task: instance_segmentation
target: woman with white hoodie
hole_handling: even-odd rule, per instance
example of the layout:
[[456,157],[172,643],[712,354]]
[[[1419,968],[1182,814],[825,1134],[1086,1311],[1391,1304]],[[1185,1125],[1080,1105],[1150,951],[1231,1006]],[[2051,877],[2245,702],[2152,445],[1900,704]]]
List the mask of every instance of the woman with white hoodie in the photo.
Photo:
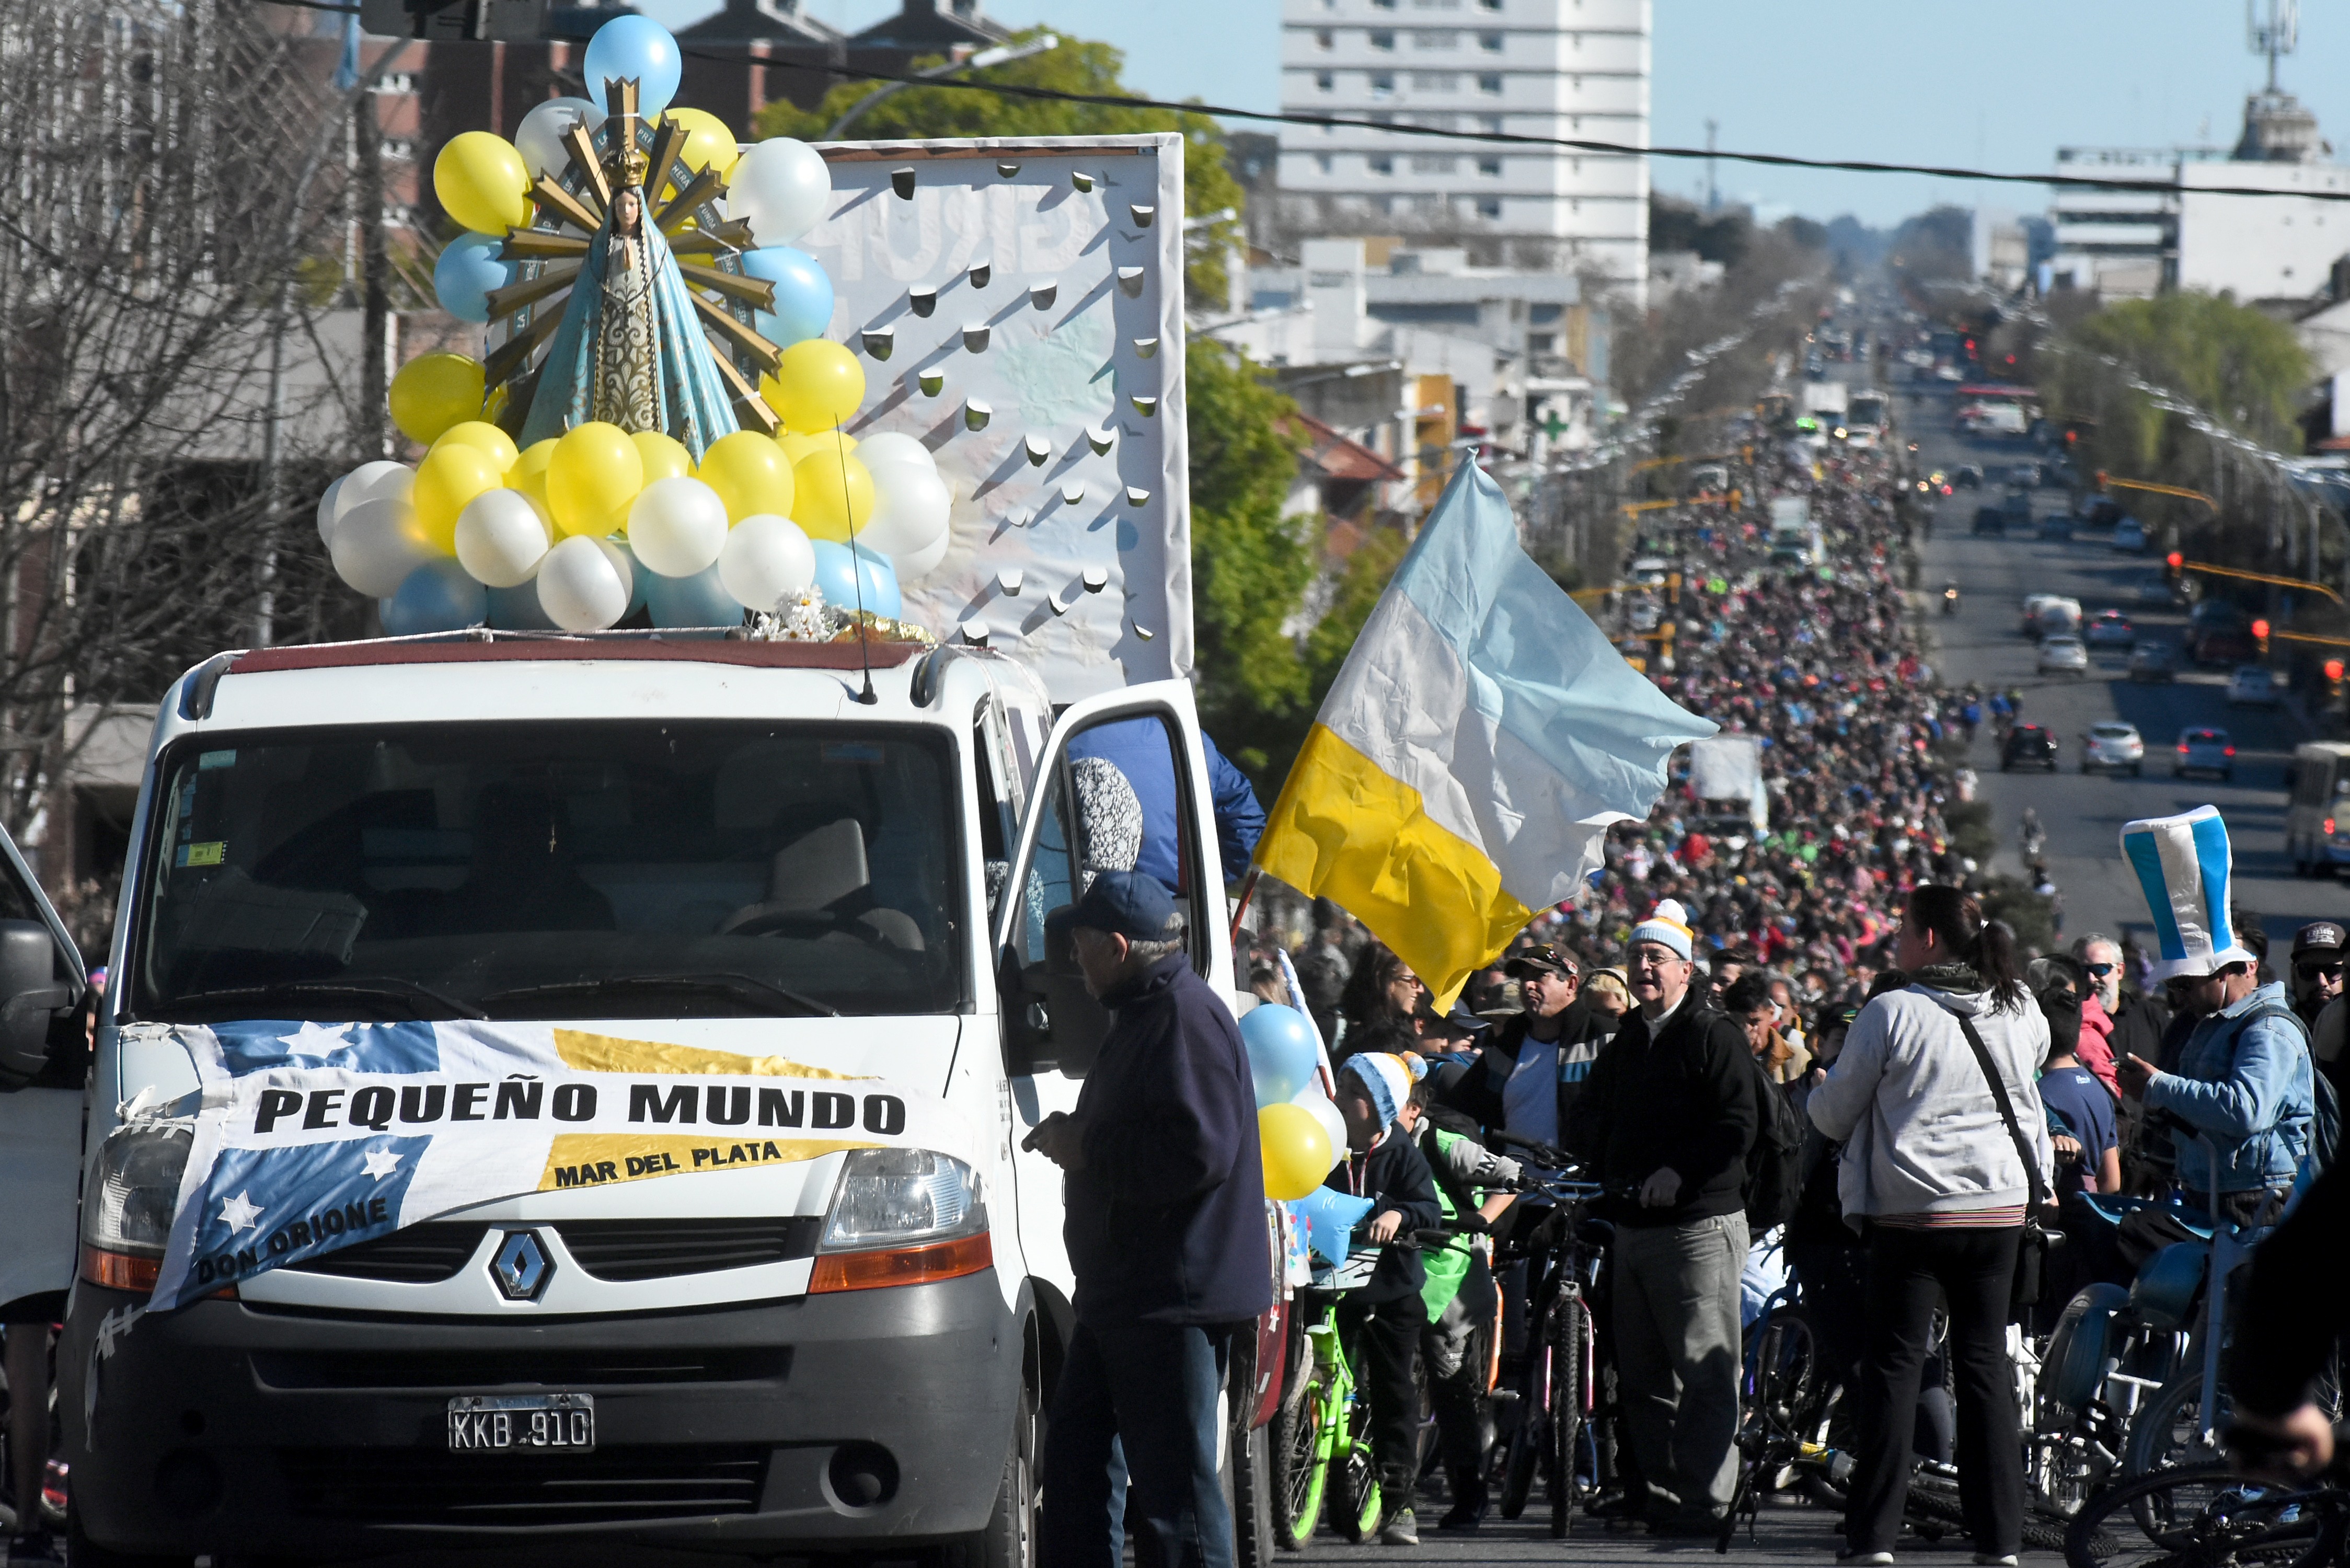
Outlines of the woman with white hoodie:
[[1903,1516],[1920,1376],[1938,1295],[1948,1302],[1962,1507],[1979,1564],[2014,1564],[2021,1542],[2024,1490],[2019,1423],[2004,1340],[2019,1241],[2034,1184],[1961,1021],[1972,1026],[2000,1076],[2044,1194],[2054,1161],[2034,1077],[2051,1044],[2046,1020],[2022,986],[2008,927],[1985,923],[1974,899],[1954,887],[1921,886],[1910,896],[1894,961],[1911,983],[1872,1000],[1854,1022],[1830,1075],[1813,1091],[1806,1111],[1825,1137],[1843,1143],[1838,1186],[1844,1216],[1866,1237],[1868,1342],[1858,1388],[1862,1428],[1840,1563],[1888,1565]]

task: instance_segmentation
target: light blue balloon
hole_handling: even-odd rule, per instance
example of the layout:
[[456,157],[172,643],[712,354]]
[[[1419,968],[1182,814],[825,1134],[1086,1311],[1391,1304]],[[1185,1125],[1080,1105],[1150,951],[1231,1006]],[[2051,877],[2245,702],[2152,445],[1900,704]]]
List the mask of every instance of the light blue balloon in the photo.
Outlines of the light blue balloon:
[[604,103],[606,81],[635,78],[639,83],[639,114],[650,119],[667,108],[674,98],[681,81],[681,59],[676,40],[665,27],[644,16],[629,15],[614,17],[598,29],[588,45],[582,67],[588,99],[617,113],[618,105]]
[[903,611],[902,597],[894,565],[889,558],[861,545],[854,545],[865,608],[886,618],[899,618]]
[[381,618],[387,633],[396,637],[450,631],[484,623],[487,612],[486,590],[453,559],[429,562],[411,572],[389,600],[381,602]]
[[836,306],[834,286],[822,266],[807,254],[789,247],[776,246],[750,250],[741,257],[745,274],[775,285],[774,309],[756,313],[754,325],[759,332],[781,348],[825,335]]
[[1240,1029],[1252,1069],[1258,1107],[1291,1101],[1315,1079],[1320,1060],[1315,1035],[1310,1022],[1292,1006],[1262,1002],[1241,1019]]
[[527,581],[513,588],[492,588],[487,590],[488,625],[494,629],[516,631],[552,631],[559,629],[545,610],[535,581]]
[[1334,1266],[1343,1262],[1350,1248],[1353,1230],[1373,1210],[1374,1199],[1357,1198],[1324,1187],[1290,1204],[1293,1213],[1305,1224],[1309,1250],[1324,1262]]
[[655,628],[676,628],[741,626],[743,607],[726,593],[715,566],[690,577],[673,578],[645,573],[645,599]]
[[858,607],[858,587],[856,573],[856,557],[847,545],[830,540],[813,541],[815,559],[815,586],[822,591],[826,604],[833,607],[852,610]]
[[489,294],[513,283],[516,269],[513,264],[499,260],[496,254],[505,242],[502,237],[468,234],[451,242],[442,252],[434,271],[435,294],[443,309],[463,321],[485,324],[490,317]]

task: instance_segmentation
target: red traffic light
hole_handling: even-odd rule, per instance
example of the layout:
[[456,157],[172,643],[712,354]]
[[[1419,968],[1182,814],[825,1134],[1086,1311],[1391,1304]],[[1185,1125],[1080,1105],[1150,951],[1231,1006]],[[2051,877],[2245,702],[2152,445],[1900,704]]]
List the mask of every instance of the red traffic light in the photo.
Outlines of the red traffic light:
[[2325,678],[2330,681],[2338,682],[2344,679],[2345,670],[2345,661],[2339,659],[2327,659],[2323,667]]
[[2174,550],[2166,556],[2166,565],[2171,571],[2176,572],[2183,568],[2183,554]]
[[2252,620],[2251,627],[2251,633],[2256,640],[2265,642],[2271,635],[2271,623],[2264,618]]

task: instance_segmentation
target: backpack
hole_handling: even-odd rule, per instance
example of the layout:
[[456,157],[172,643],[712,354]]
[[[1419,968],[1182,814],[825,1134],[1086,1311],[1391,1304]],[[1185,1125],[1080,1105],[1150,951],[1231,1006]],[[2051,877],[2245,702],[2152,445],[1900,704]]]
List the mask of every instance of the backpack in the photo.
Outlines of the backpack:
[[1804,1196],[1804,1123],[1785,1090],[1746,1049],[1742,1037],[1739,1052],[1755,1076],[1758,1107],[1758,1135],[1746,1154],[1742,1198],[1750,1238],[1759,1240],[1764,1233],[1785,1223],[1794,1214]]
[[2311,1045],[2310,1030],[2287,1005],[2271,1002],[2244,1016],[2230,1041],[2231,1054],[2244,1029],[2257,1018],[2276,1017],[2291,1024],[2303,1042],[2312,1066],[2313,1112],[2308,1147],[2303,1151],[2317,1172],[2324,1172],[2334,1165],[2341,1140],[2341,1106],[2337,1090],[2328,1075],[2318,1068]]

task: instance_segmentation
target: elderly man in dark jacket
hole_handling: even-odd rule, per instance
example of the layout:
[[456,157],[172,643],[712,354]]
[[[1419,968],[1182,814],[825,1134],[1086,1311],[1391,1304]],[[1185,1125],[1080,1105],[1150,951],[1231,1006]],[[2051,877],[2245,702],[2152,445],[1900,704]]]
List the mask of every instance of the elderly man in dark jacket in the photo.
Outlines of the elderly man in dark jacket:
[[1040,1475],[1045,1496],[1036,1552],[1041,1568],[1118,1568],[1123,1550],[1126,1485],[1163,1568],[1231,1568],[1232,1524],[1220,1485],[1218,1404],[1232,1329],[1270,1304],[1272,1277],[1252,1075],[1229,1006],[1192,971],[1184,950],[1184,922],[1166,886],[1142,872],[1102,872],[1075,907],[1054,913],[1047,926],[1073,940],[1088,990],[1116,1014],[1073,1113],[1047,1116],[1027,1140],[1066,1171],[1065,1239],[1075,1279],[1076,1326],[1053,1402]]
[[1628,972],[1638,1008],[1600,1054],[1571,1113],[1566,1140],[1610,1189],[1608,1217],[1616,1220],[1613,1285],[1618,1372],[1626,1417],[1647,1491],[1644,1511],[1656,1534],[1716,1534],[1734,1499],[1741,1356],[1740,1282],[1749,1241],[1743,1209],[1745,1158],[1759,1132],[1762,1076],[1752,1065],[1744,1032],[1690,988],[1692,934],[1679,904],[1666,899],[1630,933]]

